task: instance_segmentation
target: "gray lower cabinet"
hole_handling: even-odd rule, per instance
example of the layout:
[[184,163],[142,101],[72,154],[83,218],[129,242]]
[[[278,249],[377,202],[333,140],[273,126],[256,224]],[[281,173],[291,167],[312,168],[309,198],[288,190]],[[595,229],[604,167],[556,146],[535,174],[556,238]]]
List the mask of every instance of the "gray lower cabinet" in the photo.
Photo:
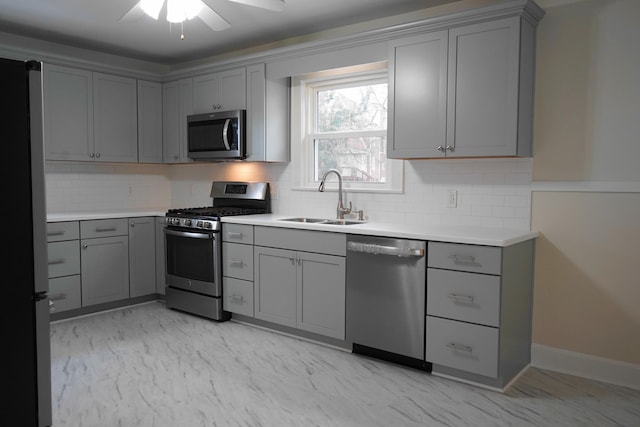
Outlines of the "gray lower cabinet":
[[129,257],[130,261],[129,270],[129,297],[132,298],[156,293],[156,225],[154,217],[138,217],[129,219]]
[[501,248],[475,245],[428,242],[426,341],[425,360],[433,363],[433,372],[452,376],[496,387],[503,388],[522,370],[530,363],[534,241],[532,240]]
[[80,253],[79,236],[79,224],[77,220],[68,222],[47,223],[48,251],[49,298],[51,302],[51,313],[58,313],[81,307]]
[[223,305],[224,310],[250,317],[254,317],[254,246],[253,225],[223,224],[222,233]]
[[129,298],[129,252],[127,218],[122,219],[80,221],[81,234],[81,265],[82,287],[82,305],[87,306],[125,299]]
[[345,264],[346,238],[343,233],[332,233],[265,227],[255,227],[254,271],[255,289],[254,300],[256,318],[333,338],[345,340],[345,300],[346,288],[345,284],[346,270]]
[[166,280],[165,277],[166,262],[165,253],[165,239],[164,235],[165,221],[164,217],[155,217],[156,237],[156,243],[155,247],[156,255],[156,294],[165,295]]

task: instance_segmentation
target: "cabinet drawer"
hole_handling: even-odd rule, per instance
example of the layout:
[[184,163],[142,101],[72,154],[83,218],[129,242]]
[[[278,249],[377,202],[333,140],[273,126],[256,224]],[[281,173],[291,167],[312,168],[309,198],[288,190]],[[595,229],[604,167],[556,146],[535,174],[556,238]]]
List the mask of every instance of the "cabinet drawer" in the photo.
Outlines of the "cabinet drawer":
[[117,219],[110,219],[98,220],[80,221],[80,234],[82,239],[102,237],[121,236],[128,235],[127,218],[121,218]]
[[255,245],[309,252],[341,256],[346,256],[346,235],[342,233],[338,233],[291,229],[275,227],[257,227],[255,229]]
[[498,327],[500,316],[500,277],[496,276],[427,268],[427,314],[452,319]]
[[499,330],[491,327],[475,325],[467,323],[427,316],[426,323],[426,361],[472,373],[494,378],[498,377],[498,360]]
[[52,313],[57,313],[81,307],[81,286],[80,275],[72,275],[74,276],[69,276],[51,279],[49,281],[49,298],[52,303]]
[[231,242],[249,244],[253,244],[254,240],[253,225],[231,224],[224,223],[222,227],[222,240],[227,242]]
[[224,242],[223,243],[223,253],[222,257],[223,261],[223,275],[226,276],[244,280],[253,281],[253,251],[254,247],[251,245],[246,245]]
[[79,225],[78,221],[73,221],[69,222],[57,222],[47,223],[47,236],[48,242],[62,241],[69,240],[79,239]]
[[223,309],[230,312],[253,317],[254,315],[254,291],[253,282],[224,277],[223,280],[223,292],[224,298]]
[[433,267],[454,270],[474,272],[499,275],[501,272],[501,267],[502,249],[498,247],[480,246],[475,245],[429,242],[428,251],[428,267]]
[[80,273],[80,263],[79,240],[70,240],[72,241],[53,242],[48,244],[48,277],[51,278],[71,275]]

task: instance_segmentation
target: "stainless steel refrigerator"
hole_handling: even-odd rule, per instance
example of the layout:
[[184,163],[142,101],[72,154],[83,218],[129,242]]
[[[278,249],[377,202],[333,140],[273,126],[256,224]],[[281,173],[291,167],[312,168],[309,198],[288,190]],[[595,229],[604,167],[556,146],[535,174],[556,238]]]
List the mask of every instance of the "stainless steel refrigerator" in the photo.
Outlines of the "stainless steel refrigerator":
[[3,201],[3,229],[0,235],[4,244],[2,289],[3,293],[2,321],[3,399],[2,419],[21,426],[51,426],[52,420],[50,335],[49,316],[45,186],[41,63],[36,61],[17,61],[0,58],[0,138],[3,155],[0,193]]

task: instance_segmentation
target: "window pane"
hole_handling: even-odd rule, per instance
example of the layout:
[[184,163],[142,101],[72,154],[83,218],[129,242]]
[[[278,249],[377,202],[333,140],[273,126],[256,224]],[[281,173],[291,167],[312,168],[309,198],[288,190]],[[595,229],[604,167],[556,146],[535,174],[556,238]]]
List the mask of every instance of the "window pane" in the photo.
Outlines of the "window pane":
[[317,95],[317,132],[339,132],[361,130],[385,130],[387,126],[387,83],[380,84],[362,85],[353,87],[336,89],[318,90]]
[[315,180],[319,181],[328,169],[334,168],[341,172],[344,181],[352,181],[382,183],[387,182],[386,171],[386,137],[357,137],[355,138],[331,138],[314,140],[314,160]]

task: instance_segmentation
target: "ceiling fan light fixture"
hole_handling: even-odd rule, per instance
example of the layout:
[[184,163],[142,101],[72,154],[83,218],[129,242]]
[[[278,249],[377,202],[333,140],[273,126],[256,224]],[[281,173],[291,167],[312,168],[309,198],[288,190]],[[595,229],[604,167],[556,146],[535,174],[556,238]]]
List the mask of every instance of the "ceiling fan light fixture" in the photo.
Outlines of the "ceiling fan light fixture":
[[141,0],[140,5],[141,9],[149,16],[156,20],[158,20],[160,13],[164,3],[164,0]]
[[174,23],[179,23],[196,17],[201,10],[203,6],[202,2],[199,0],[167,0],[167,21]]

